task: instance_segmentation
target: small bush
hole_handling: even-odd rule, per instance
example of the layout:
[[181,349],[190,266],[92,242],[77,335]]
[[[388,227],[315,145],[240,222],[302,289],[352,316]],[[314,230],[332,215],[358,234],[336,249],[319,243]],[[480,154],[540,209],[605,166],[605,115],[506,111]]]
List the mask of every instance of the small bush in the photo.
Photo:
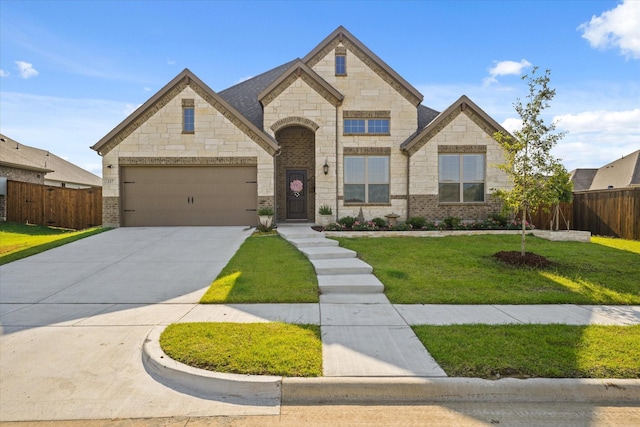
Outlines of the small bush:
[[417,216],[409,218],[406,222],[406,224],[408,224],[414,229],[419,230],[423,228],[426,224],[426,219],[423,217]]
[[319,210],[319,214],[322,215],[332,215],[332,208],[328,205],[324,204],[320,206]]
[[382,218],[378,217],[374,218],[373,217],[372,221],[378,228],[382,228],[386,226],[386,220]]
[[339,224],[343,225],[347,228],[352,228],[353,224],[358,220],[354,217],[350,216],[347,216],[340,218],[338,221]]
[[343,231],[346,227],[343,225],[339,223],[335,222],[331,223],[329,223],[325,228],[324,226],[324,230],[329,231]]
[[352,229],[358,231],[375,231],[379,229],[376,224],[372,221],[369,221],[361,223],[357,221],[353,224]]
[[272,216],[274,215],[274,211],[272,207],[268,206],[264,207],[260,207],[257,212],[259,216]]
[[450,216],[445,218],[444,217],[443,223],[446,228],[446,229],[453,230],[461,229],[462,227],[462,222],[461,218]]
[[488,220],[498,224],[501,227],[506,227],[508,222],[509,222],[509,218],[506,216],[501,214],[495,213],[490,215],[489,214]]
[[406,223],[398,224],[390,228],[391,230],[396,231],[408,231],[412,229],[410,225],[405,222]]

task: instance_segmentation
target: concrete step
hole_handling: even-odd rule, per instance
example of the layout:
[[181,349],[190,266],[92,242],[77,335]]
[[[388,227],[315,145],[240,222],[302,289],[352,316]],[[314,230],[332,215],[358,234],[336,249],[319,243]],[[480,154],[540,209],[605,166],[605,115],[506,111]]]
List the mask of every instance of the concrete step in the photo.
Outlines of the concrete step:
[[308,227],[288,227],[280,227],[277,229],[278,233],[286,239],[297,239],[320,238],[325,238],[324,232],[318,232]]
[[381,294],[384,290],[384,285],[372,274],[336,274],[334,275],[318,275],[318,281],[319,289],[321,294]]
[[311,247],[301,248],[300,250],[309,260],[316,259],[335,259],[354,258],[358,255],[356,252],[348,249],[337,246],[322,246],[318,247]]
[[[387,297],[382,293],[322,293],[320,296],[320,304],[388,304],[390,303]],[[329,275],[324,277],[330,277]]]
[[339,245],[337,241],[329,239],[323,238],[303,238],[299,239],[295,238],[296,239],[286,239],[297,248],[318,247],[328,247],[332,246],[336,247]]
[[357,258],[350,258],[346,259],[330,259],[326,260],[322,259],[318,260],[310,260],[314,267],[318,276],[323,275],[368,274],[373,273],[373,268],[368,264]]

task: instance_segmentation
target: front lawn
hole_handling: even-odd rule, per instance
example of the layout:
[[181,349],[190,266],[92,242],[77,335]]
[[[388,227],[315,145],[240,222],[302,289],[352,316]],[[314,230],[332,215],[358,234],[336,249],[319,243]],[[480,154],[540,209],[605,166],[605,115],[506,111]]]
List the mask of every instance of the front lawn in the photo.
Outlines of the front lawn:
[[257,375],[274,375],[292,377],[316,377],[322,375],[322,345],[319,325],[296,325],[280,323],[259,323],[249,324],[227,323],[184,323],[170,325],[161,335],[160,344],[164,352],[173,359],[194,367],[218,372]]
[[438,326],[423,325],[412,327],[429,352],[450,377],[476,377],[494,379],[501,377],[586,378],[640,378],[640,325],[628,326],[602,326],[598,325],[582,326],[558,325],[464,325]]
[[108,230],[108,228],[97,227],[79,231],[59,228],[5,222],[0,224],[0,265],[1,265],[45,251],[89,236],[103,232]]
[[201,299],[200,303],[315,303],[319,302],[317,279],[313,266],[300,251],[278,235],[254,235],[245,240],[237,252],[221,272]]
[[361,259],[373,266],[375,274],[385,286],[385,293],[392,303],[399,304],[572,304],[640,304],[640,242],[593,237],[593,243],[555,242],[527,236],[527,250],[544,256],[554,263],[553,267],[541,270],[512,267],[501,263],[492,256],[498,251],[520,251],[520,235],[479,235],[432,238],[418,237],[374,238],[337,238],[341,246],[356,251]]

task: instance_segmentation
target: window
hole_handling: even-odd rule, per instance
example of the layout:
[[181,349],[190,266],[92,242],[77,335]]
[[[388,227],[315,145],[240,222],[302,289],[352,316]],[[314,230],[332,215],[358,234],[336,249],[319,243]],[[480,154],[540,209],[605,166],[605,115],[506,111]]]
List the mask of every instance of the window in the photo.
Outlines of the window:
[[194,99],[183,99],[182,102],[183,124],[183,133],[194,133],[195,129],[195,116]]
[[335,60],[335,74],[338,76],[342,76],[346,75],[346,56],[344,55],[336,55]]
[[484,180],[484,172],[485,156],[482,154],[439,154],[439,202],[461,203],[484,202],[485,185]]
[[347,72],[346,71],[346,48],[343,46],[338,46],[335,51],[335,76],[346,76]]
[[344,197],[345,203],[389,203],[389,157],[385,156],[345,156],[344,161]]
[[374,134],[389,135],[389,119],[371,119],[367,120],[361,119],[344,119],[344,134]]

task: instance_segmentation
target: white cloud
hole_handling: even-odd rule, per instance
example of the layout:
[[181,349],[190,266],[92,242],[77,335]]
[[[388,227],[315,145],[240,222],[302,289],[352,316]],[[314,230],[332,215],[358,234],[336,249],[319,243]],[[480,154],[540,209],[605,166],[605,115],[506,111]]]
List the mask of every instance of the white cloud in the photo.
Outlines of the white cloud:
[[582,24],[577,29],[583,31],[582,37],[588,40],[592,47],[601,49],[614,48],[618,48],[622,54],[628,58],[640,59],[640,1],[626,0],[611,10],[603,12],[600,16],[593,16],[590,21]]
[[2,69],[0,69],[0,77],[7,77],[11,74],[10,73]]
[[521,75],[524,69],[533,66],[530,62],[523,58],[520,62],[510,61],[499,61],[501,62],[494,61],[494,66],[489,69],[489,76],[482,80],[485,86],[498,82],[497,78],[498,76],[513,75]]
[[168,65],[175,65],[176,63],[176,61],[174,60],[168,59],[167,62]]
[[553,117],[559,128],[565,129],[571,132],[580,134],[598,132],[605,132],[610,135],[617,135],[630,133],[635,133],[640,137],[640,108],[623,111],[588,111],[575,114],[564,114]]
[[39,73],[33,66],[31,63],[29,63],[22,61],[15,61],[16,64],[19,70],[21,78],[26,79],[37,76]]
[[509,132],[513,133],[513,132],[522,128],[522,120],[518,118],[508,118],[502,122],[501,125]]

